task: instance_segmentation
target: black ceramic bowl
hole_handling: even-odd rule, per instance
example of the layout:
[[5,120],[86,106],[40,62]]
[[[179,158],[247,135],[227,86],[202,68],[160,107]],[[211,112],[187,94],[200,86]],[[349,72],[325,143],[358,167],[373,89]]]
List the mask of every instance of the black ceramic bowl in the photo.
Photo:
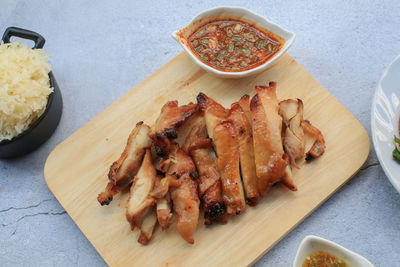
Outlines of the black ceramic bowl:
[[[5,140],[0,143],[0,158],[8,158],[20,156],[28,153],[36,149],[48,139],[53,133],[57,127],[61,117],[62,111],[62,98],[60,90],[52,72],[49,73],[50,84],[55,90],[48,96],[48,101],[45,109],[42,115],[26,130],[17,136],[10,140]],[[45,40],[40,34],[20,28],[10,27],[6,29],[2,39],[5,43],[9,43],[12,36],[33,40],[35,43],[33,49],[40,48],[44,48]]]

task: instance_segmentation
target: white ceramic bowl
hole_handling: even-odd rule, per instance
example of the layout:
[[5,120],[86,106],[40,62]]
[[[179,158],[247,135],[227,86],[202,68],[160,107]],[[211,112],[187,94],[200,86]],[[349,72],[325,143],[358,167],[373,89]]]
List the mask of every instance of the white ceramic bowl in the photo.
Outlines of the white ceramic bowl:
[[294,262],[293,267],[301,267],[306,257],[312,252],[316,250],[321,250],[340,258],[344,260],[349,266],[354,267],[374,267],[373,264],[363,257],[337,244],[333,242],[313,235],[309,235],[302,241],[299,248]]
[[[220,77],[229,78],[240,78],[256,74],[266,69],[267,68],[282,55],[283,55],[292,44],[295,38],[295,33],[288,31],[276,24],[259,15],[254,13],[247,9],[239,7],[217,7],[205,11],[199,14],[185,27],[180,30],[173,32],[172,35],[175,40],[180,43],[185,50],[190,56],[194,62],[207,71]],[[262,29],[263,28],[276,34],[285,40],[285,44],[280,51],[262,65],[249,70],[238,72],[225,72],[213,68],[204,63],[196,57],[188,46],[187,39],[193,32],[201,26],[216,19],[235,19],[243,21]]]
[[382,75],[376,89],[372,104],[371,113],[371,129],[373,142],[378,159],[386,175],[398,192],[400,192],[400,164],[395,161],[392,156],[392,152],[394,148],[393,139],[395,135],[399,137],[398,131],[399,127],[400,105],[400,56],[398,56],[387,68]]

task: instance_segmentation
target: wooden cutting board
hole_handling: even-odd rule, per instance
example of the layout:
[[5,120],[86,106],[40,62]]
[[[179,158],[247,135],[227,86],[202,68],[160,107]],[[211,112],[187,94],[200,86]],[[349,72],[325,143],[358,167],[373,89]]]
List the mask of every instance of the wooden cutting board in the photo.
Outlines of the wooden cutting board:
[[[46,181],[50,189],[64,208],[104,259],[111,266],[167,266],[183,265],[187,266],[208,265],[242,266],[252,264],[330,196],[356,173],[365,161],[369,152],[369,138],[364,128],[351,114],[300,65],[286,53],[270,69],[256,76],[240,79],[223,79],[212,76],[195,65],[186,54],[182,53],[106,109],[54,149],[47,159],[44,171]],[[199,92],[203,92],[217,100],[227,107],[245,93],[253,94],[254,84],[266,84],[270,81],[277,81],[278,87],[277,91],[279,99],[292,98],[301,98],[304,103],[304,118],[309,120],[321,130],[325,137],[327,147],[326,152],[322,157],[302,166],[301,170],[294,172],[294,180],[298,187],[297,193],[290,191],[281,185],[276,185],[256,207],[249,207],[242,215],[229,219],[228,224],[205,227],[201,218],[195,237],[195,245],[189,245],[181,238],[174,225],[164,232],[158,226],[150,243],[145,247],[136,242],[138,232],[131,232],[129,225],[125,218],[125,205],[128,193],[117,196],[109,206],[101,207],[96,199],[98,193],[103,190],[107,182],[107,173],[112,162],[118,158],[124,147],[128,136],[137,121],[143,120],[150,125],[154,122],[160,111],[161,106],[168,100],[177,100],[182,104],[193,101]]]

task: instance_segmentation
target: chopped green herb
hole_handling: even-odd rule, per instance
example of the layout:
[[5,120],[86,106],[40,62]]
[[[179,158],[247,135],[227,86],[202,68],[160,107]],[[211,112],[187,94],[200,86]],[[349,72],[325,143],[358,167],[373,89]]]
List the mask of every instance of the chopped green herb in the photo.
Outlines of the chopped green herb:
[[232,37],[234,41],[235,40],[237,42],[241,42],[243,39],[241,37],[237,36],[234,36]]
[[222,50],[218,55],[218,57],[217,57],[219,61],[223,60],[228,54],[228,52],[224,50]]
[[255,45],[253,43],[249,42],[245,42],[244,47],[252,47]]
[[198,33],[198,37],[199,37],[203,36],[206,32],[205,29],[201,29]]
[[251,51],[249,49],[245,48],[241,48],[241,52],[247,57],[251,56]]
[[199,43],[200,42],[196,39],[192,41],[192,44],[195,48]]
[[400,163],[400,152],[396,149],[398,148],[395,148],[392,153],[394,159],[399,163]]
[[200,43],[204,44],[208,44],[209,42],[209,40],[207,39],[202,39],[201,38]]
[[213,64],[216,66],[220,67],[223,65],[219,62],[217,61]]
[[264,48],[267,44],[268,42],[265,40],[264,39],[260,40],[257,44],[257,48],[259,49]]
[[248,64],[245,62],[243,61],[239,64],[243,67],[248,67]]
[[231,54],[234,50],[234,45],[231,41],[228,45],[228,50]]
[[201,58],[203,61],[208,61],[209,60],[208,56],[204,55],[202,55]]
[[400,151],[398,149],[400,143],[400,139],[395,136],[394,137],[395,147],[392,153],[393,158],[399,163],[400,163]]
[[241,69],[239,68],[241,67],[233,66],[230,68],[234,71],[237,71]]
[[247,32],[249,33],[244,33],[243,35],[246,40],[251,41],[255,41],[256,39],[253,33]]

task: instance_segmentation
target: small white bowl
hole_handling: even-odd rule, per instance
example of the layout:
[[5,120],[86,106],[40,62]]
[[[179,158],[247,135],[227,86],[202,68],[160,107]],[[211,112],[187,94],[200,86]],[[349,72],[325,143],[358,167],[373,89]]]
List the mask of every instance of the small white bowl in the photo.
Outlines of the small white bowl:
[[[254,13],[247,9],[239,7],[217,7],[205,11],[199,14],[185,27],[172,33],[173,38],[179,43],[180,43],[185,50],[190,56],[194,62],[207,71],[220,77],[229,78],[239,78],[253,75],[262,71],[267,68],[282,55],[285,53],[295,40],[295,33],[288,31],[276,24],[259,15]],[[196,30],[201,26],[216,19],[220,20],[223,19],[231,19],[240,20],[262,29],[265,29],[279,36],[285,40],[285,44],[281,50],[263,64],[249,70],[234,72],[228,72],[217,70],[202,62],[191,50],[187,42],[187,38]]]
[[333,242],[313,235],[309,235],[302,241],[298,250],[296,256],[293,267],[301,267],[306,257],[311,253],[317,250],[321,250],[340,258],[344,260],[349,266],[356,267],[374,267],[374,265],[366,259],[358,254],[355,253]]

